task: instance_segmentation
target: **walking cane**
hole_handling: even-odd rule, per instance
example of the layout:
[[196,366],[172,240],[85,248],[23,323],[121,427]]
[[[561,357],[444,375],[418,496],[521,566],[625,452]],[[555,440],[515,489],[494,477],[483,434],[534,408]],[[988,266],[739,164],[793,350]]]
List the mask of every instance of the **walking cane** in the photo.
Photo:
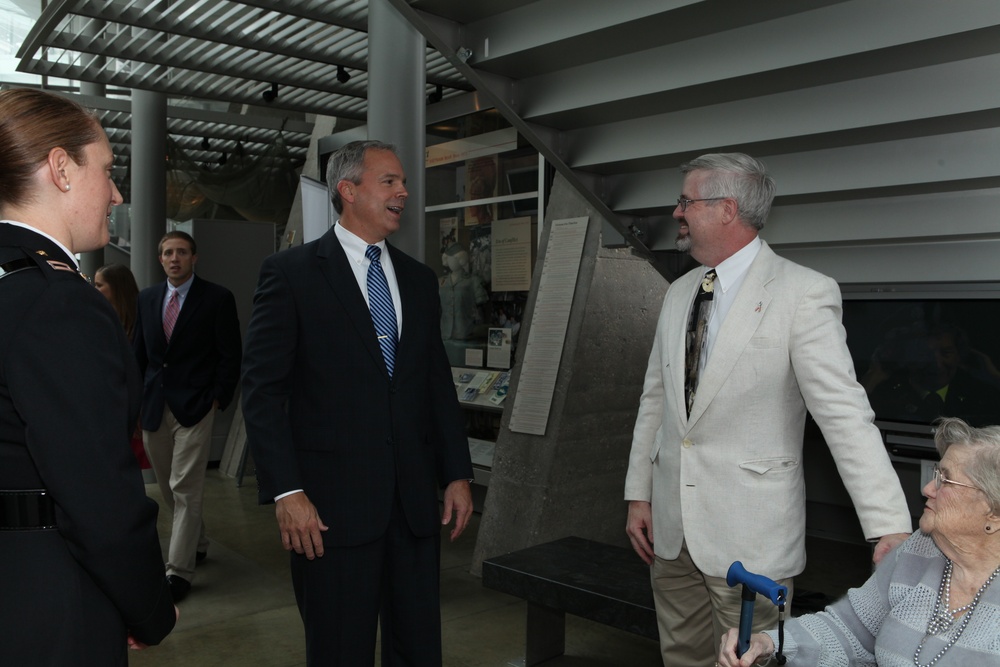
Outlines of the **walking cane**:
[[783,665],[787,662],[785,657],[782,653],[783,647],[783,627],[785,602],[787,598],[787,587],[779,584],[764,576],[748,572],[740,561],[735,561],[730,567],[727,574],[727,583],[730,588],[742,583],[742,601],[736,653],[737,657],[741,657],[749,647],[753,621],[754,602],[757,594],[769,598],[778,608],[779,613],[778,632],[779,639],[776,655],[777,665]]

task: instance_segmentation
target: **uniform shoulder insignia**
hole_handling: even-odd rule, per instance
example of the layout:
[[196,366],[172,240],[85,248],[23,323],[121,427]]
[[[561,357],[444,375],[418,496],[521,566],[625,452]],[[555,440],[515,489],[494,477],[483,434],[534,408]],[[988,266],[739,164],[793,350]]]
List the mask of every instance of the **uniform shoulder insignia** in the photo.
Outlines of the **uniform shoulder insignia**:
[[90,282],[88,277],[83,274],[76,268],[60,261],[50,259],[45,262],[52,268],[59,271],[64,271],[72,273],[82,278],[86,282]]
[[26,269],[37,268],[37,265],[29,258],[23,257],[18,259],[14,259],[0,264],[0,278],[2,278],[12,274]]
[[71,267],[67,264],[63,262],[55,260],[47,260],[47,264],[54,269],[76,273],[76,270]]

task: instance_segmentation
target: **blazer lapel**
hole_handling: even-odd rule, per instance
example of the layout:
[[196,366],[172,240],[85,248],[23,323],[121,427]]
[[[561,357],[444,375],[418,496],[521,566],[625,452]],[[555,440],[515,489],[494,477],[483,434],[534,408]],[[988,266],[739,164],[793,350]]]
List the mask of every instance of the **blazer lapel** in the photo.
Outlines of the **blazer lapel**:
[[742,285],[718,333],[718,337],[712,347],[711,355],[699,381],[698,389],[689,419],[689,425],[695,423],[705,411],[729,377],[761,322],[772,298],[766,287],[773,278],[773,262],[774,254],[765,243],[750,267]]
[[387,242],[386,246],[391,256],[395,276],[400,296],[400,310],[402,314],[399,339],[396,355],[396,368],[400,366],[400,360],[406,358],[409,347],[413,340],[414,336],[407,336],[407,322],[412,328],[418,316],[416,312],[418,297],[418,293],[415,287],[415,276],[412,275],[408,257]]
[[[153,340],[158,341],[158,344],[162,346],[161,349],[166,349],[168,344],[163,327],[163,309],[165,296],[168,289],[166,281],[158,286],[160,287],[152,294],[153,298],[145,300],[145,304],[148,304],[150,311],[148,315],[143,315],[144,322],[156,322],[156,329]],[[144,307],[142,300],[140,300],[140,308]],[[149,326],[144,323],[144,328]],[[148,340],[147,345],[152,344]]]
[[376,333],[367,304],[361,292],[350,261],[337,238],[333,227],[318,241],[317,258],[320,269],[336,298],[340,302],[360,340],[381,372],[388,377],[388,373],[383,360]]

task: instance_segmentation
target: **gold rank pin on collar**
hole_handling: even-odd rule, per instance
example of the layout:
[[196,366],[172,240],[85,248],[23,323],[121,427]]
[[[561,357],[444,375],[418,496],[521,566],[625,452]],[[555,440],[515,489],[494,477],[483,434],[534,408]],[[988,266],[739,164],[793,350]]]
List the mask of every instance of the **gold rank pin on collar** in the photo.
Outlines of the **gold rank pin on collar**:
[[[78,269],[67,264],[67,263],[56,260],[49,259],[45,262],[50,265],[53,269],[75,273],[88,282],[90,282],[89,277],[81,273]],[[43,257],[48,257],[47,253],[43,250],[37,250],[35,253]]]

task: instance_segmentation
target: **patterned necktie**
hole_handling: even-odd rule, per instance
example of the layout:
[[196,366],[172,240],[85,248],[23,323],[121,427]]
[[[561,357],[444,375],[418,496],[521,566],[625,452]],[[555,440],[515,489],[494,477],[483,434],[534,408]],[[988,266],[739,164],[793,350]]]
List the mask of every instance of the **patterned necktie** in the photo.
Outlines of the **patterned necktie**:
[[707,333],[708,321],[714,293],[714,282],[717,274],[714,269],[706,273],[693,303],[688,324],[686,340],[685,377],[685,390],[687,415],[690,416],[699,380],[700,364],[703,349],[707,339]]
[[389,376],[393,374],[398,332],[396,314],[388,284],[380,262],[381,248],[369,244],[364,255],[370,260],[367,275],[367,287],[370,311]]
[[168,344],[171,338],[172,333],[178,317],[180,308],[179,303],[178,291],[174,289],[168,302],[163,315],[163,329]]

